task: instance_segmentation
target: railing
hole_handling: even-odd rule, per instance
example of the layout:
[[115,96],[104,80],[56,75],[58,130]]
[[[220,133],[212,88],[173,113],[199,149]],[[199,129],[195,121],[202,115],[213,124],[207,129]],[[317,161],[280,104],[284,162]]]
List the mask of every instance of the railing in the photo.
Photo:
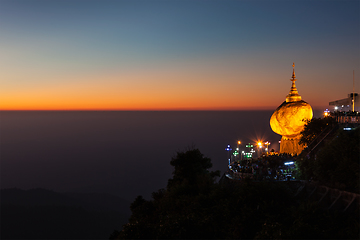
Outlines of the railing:
[[340,112],[336,111],[336,112],[331,113],[331,115],[336,121],[336,122],[344,124],[360,124],[360,113],[358,112]]
[[360,208],[360,194],[344,191],[337,189],[330,188],[325,186],[315,184],[304,181],[302,181],[302,186],[300,187],[294,197],[300,197],[302,196],[307,198],[307,199],[315,201],[325,209],[330,210],[337,210],[341,212],[350,212]]
[[359,124],[360,122],[360,116],[334,116],[337,122],[340,123],[346,123]]
[[[351,213],[356,211],[360,209],[360,194],[341,190],[332,188],[326,186],[320,185],[314,182],[310,182],[303,180],[298,180],[294,181],[291,181],[292,185],[291,186],[295,187],[295,192],[294,197],[309,200],[315,202],[323,209],[328,210],[334,210],[345,213]],[[250,173],[240,173],[228,172],[222,177],[228,178],[234,180],[242,180],[236,177],[239,177],[253,179],[253,175]],[[271,181],[275,184],[285,181]],[[240,183],[243,181],[232,181],[232,183]]]
[[305,150],[307,156],[310,156],[311,152],[315,150],[329,135],[329,134],[333,132],[339,128],[339,125],[337,124],[334,126],[330,125],[323,130],[308,146]]
[[247,173],[237,172],[229,171],[225,173],[225,176],[228,178],[237,180],[241,180],[246,178],[249,179],[253,179],[253,174],[251,173]]

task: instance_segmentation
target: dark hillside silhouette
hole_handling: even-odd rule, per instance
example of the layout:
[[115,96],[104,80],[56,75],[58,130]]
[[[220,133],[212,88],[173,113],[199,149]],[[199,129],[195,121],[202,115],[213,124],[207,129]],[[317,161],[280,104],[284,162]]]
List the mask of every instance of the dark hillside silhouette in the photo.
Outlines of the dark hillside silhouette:
[[20,189],[1,189],[1,239],[106,239],[110,233],[120,225],[126,222],[129,216],[129,203],[118,197],[106,194],[59,193],[43,189],[34,189],[25,191]]
[[342,190],[358,193],[360,192],[359,183],[360,166],[359,162],[360,158],[360,127],[349,131],[344,131],[342,127],[337,131],[333,138],[317,151],[315,155],[305,156],[300,156],[298,161],[301,177],[308,180],[317,181],[324,185]]
[[167,189],[161,189],[153,193],[151,200],[146,200],[139,195],[131,205],[132,214],[128,223],[124,225],[122,231],[115,231],[109,238],[114,239],[225,239],[292,239],[299,238],[304,239],[357,238],[359,234],[358,212],[348,215],[322,209],[313,202],[309,202],[305,199],[295,198],[295,190],[291,181],[274,182],[236,181],[228,179],[219,183],[215,183],[214,178],[218,173],[207,171],[211,166],[211,160],[203,156],[197,148],[184,152],[179,152],[170,162],[175,168],[172,179],[169,179]]

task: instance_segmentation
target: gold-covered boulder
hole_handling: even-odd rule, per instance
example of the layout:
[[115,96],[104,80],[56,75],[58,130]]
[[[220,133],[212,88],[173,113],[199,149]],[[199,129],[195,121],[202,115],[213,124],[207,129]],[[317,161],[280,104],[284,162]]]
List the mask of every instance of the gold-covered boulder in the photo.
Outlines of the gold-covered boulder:
[[283,136],[289,137],[294,137],[300,134],[300,132],[304,129],[304,125],[306,124],[305,120],[311,120],[313,116],[313,112],[311,106],[306,102],[302,100],[294,102],[287,102],[285,101],[275,110],[270,119],[270,125],[272,130],[276,133]]
[[286,100],[278,107],[272,115],[270,119],[270,125],[272,130],[276,133],[282,136],[280,146],[280,153],[299,154],[303,150],[305,146],[299,144],[301,136],[301,132],[304,128],[307,120],[311,120],[313,116],[313,112],[311,106],[306,102],[302,100],[299,94],[295,84],[296,79],[294,67],[296,66],[293,63],[293,71],[291,80],[292,84],[289,94],[286,96]]

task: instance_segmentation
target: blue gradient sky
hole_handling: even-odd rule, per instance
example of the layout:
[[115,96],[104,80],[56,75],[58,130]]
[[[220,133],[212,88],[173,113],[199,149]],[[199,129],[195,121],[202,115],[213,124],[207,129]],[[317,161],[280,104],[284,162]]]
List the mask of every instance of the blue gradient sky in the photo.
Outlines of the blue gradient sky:
[[208,109],[272,109],[281,104],[291,87],[292,62],[296,64],[297,85],[300,95],[314,107],[325,108],[329,101],[345,98],[352,90],[353,69],[355,72],[355,88],[359,93],[360,57],[360,1],[151,1],[70,1],[0,0],[0,64],[1,68],[0,83],[0,109]]

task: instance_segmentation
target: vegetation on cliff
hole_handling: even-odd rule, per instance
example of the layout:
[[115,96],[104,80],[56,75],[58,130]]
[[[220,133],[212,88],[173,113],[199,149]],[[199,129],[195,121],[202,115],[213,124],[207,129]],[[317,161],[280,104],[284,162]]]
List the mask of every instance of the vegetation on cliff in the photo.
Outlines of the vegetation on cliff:
[[330,117],[326,117],[324,118],[313,118],[310,120],[304,120],[305,122],[304,128],[301,132],[301,138],[299,142],[299,144],[308,146],[317,136],[319,136],[322,131],[328,127],[333,125],[336,124],[334,118]]
[[179,152],[170,162],[175,168],[173,178],[169,180],[166,189],[161,189],[153,193],[151,200],[146,200],[139,195],[131,205],[132,214],[128,223],[124,225],[121,232],[116,231],[111,235],[111,239],[157,239],[161,238],[174,239],[213,239],[226,238],[249,239],[269,239],[274,238],[281,239],[304,238],[357,238],[359,234],[359,222],[356,216],[350,216],[322,210],[314,204],[298,199],[293,198],[293,190],[290,186],[291,182],[267,182],[233,181],[226,178],[218,183],[215,182],[215,176],[219,176],[218,172],[210,172],[211,160],[207,158],[196,148],[185,152]]
[[327,186],[357,193],[360,191],[359,184],[359,176],[360,166],[359,162],[360,156],[360,129],[359,127],[353,130],[347,131],[339,129],[336,135],[318,151],[315,155],[303,156],[297,160],[302,179],[317,181]]

